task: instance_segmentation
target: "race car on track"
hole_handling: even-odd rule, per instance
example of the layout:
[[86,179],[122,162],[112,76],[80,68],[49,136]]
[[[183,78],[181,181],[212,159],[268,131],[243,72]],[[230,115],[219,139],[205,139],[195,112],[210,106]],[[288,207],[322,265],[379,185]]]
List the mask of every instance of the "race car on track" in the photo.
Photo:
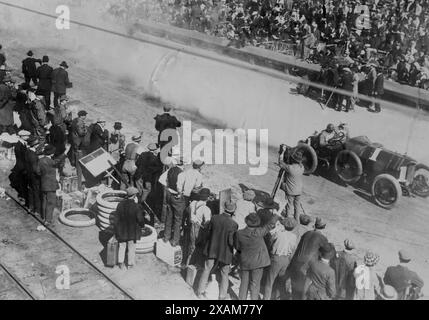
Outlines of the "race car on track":
[[406,155],[388,150],[378,143],[372,143],[365,135],[352,138],[348,138],[344,132],[336,133],[329,143],[332,151],[327,153],[325,148],[319,148],[319,135],[317,132],[306,140],[300,141],[296,147],[287,149],[285,156],[285,162],[293,152],[301,151],[303,155],[303,164],[307,175],[319,170],[332,170],[336,176],[346,184],[360,184],[365,186],[370,192],[375,202],[380,206],[387,209],[393,208],[403,195],[408,196],[416,195],[422,197],[429,197],[429,167],[420,163]]

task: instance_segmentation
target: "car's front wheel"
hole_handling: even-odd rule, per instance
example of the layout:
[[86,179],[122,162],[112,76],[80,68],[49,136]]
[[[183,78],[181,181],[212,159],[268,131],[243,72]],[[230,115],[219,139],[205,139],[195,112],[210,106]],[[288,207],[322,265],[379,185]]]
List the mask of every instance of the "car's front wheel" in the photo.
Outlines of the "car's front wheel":
[[372,194],[376,203],[380,206],[386,209],[392,209],[395,205],[400,199],[402,195],[402,190],[398,180],[389,174],[381,174],[376,176],[372,184],[372,189],[371,187]]

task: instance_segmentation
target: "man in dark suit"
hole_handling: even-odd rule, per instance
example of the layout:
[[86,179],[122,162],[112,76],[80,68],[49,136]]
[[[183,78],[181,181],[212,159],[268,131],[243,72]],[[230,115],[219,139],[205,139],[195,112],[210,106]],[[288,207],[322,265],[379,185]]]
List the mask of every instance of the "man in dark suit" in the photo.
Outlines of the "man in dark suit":
[[36,87],[38,83],[37,76],[37,70],[36,63],[42,64],[41,63],[43,62],[39,59],[37,59],[33,58],[33,52],[30,50],[27,54],[28,57],[22,61],[22,73],[24,74],[25,82],[29,86],[31,79]]
[[327,238],[319,231],[324,229],[326,225],[320,218],[316,218],[315,230],[309,231],[303,235],[299,243],[289,266],[289,273],[291,276],[292,292],[293,300],[302,300],[305,277],[310,263],[318,259],[319,249],[328,242]]
[[[398,299],[400,300],[407,299],[406,295],[411,293],[411,296],[414,292],[414,297],[411,297],[411,299],[417,299],[424,285],[424,281],[418,276],[416,272],[409,270],[407,265],[411,261],[411,257],[409,253],[404,250],[399,251],[399,255],[400,265],[388,267],[385,273],[384,280],[384,284],[393,286],[398,294]],[[412,289],[412,292],[407,292],[407,289]]]
[[169,129],[175,130],[179,127],[181,127],[181,122],[177,120],[178,119],[174,116],[170,115],[171,108],[167,106],[164,106],[164,113],[161,115],[157,115],[154,119],[156,120],[155,127],[158,132],[159,132],[158,137],[158,144],[161,150],[163,146],[164,146],[170,141],[173,139],[171,137],[166,141],[161,141],[161,135],[164,130]]
[[69,80],[68,72],[65,70],[69,68],[67,64],[64,60],[60,65],[60,67],[53,70],[52,75],[52,90],[54,93],[54,107],[58,107],[59,103],[59,99],[62,95],[66,95],[67,88],[71,88],[72,84]]
[[250,282],[251,300],[258,300],[260,289],[260,284],[265,267],[269,266],[271,262],[267,247],[265,243],[264,238],[268,233],[271,228],[271,224],[267,224],[263,227],[260,227],[262,221],[256,213],[250,213],[245,219],[247,227],[236,232],[234,236],[234,246],[238,253],[239,253],[241,274],[240,273],[241,282],[239,292],[239,300],[247,300],[248,291]]
[[335,271],[330,266],[330,260],[335,254],[335,250],[332,244],[326,242],[320,249],[320,258],[311,262],[307,273],[303,293],[307,300],[329,300],[333,299],[336,293],[335,282]]
[[233,238],[234,234],[238,229],[238,224],[231,218],[236,209],[236,204],[230,200],[224,204],[224,213],[222,214],[213,216],[208,226],[208,238],[204,248],[203,253],[206,259],[204,269],[200,279],[197,293],[198,297],[202,297],[206,289],[208,279],[215,264],[221,269],[221,280],[219,292],[219,300],[226,300],[229,283],[229,277],[230,267],[233,257]]
[[109,135],[109,133],[105,128],[106,121],[99,119],[92,127],[90,139],[90,144],[89,148],[88,153],[90,153],[100,148],[103,148],[107,150],[108,141]]
[[37,168],[39,159],[38,155],[40,151],[40,143],[36,136],[31,136],[27,142],[27,147],[25,155],[25,162],[26,168],[27,178],[29,182],[29,211],[40,215],[42,211],[41,200],[41,184],[40,175],[37,174]]
[[343,71],[341,77],[341,89],[345,90],[350,92],[350,95],[340,95],[337,106],[336,110],[338,111],[342,111],[342,109],[343,101],[346,100],[346,104],[345,111],[348,113],[351,107],[351,94],[353,91],[353,74],[350,68],[346,67],[341,71]]
[[70,156],[70,161],[72,166],[76,166],[78,159],[77,159],[81,153],[84,148],[84,141],[87,134],[87,127],[85,123],[86,115],[87,117],[87,112],[83,110],[78,112],[78,118],[73,119],[70,127],[69,140],[72,146]]
[[65,158],[68,151],[69,151],[70,145],[67,146],[64,153],[59,157],[57,157],[54,161],[53,157],[55,153],[55,147],[51,145],[47,145],[44,150],[43,153],[44,156],[40,159],[37,167],[36,172],[41,178],[42,204],[42,217],[43,221],[47,224],[53,224],[53,213],[56,203],[56,191],[60,188],[56,177],[56,171],[59,165]]
[[53,68],[52,67],[48,65],[49,60],[49,56],[43,56],[42,61],[42,65],[37,68],[36,72],[36,76],[38,80],[38,85],[37,89],[36,94],[44,96],[45,100],[46,108],[49,109],[51,104],[52,77]]

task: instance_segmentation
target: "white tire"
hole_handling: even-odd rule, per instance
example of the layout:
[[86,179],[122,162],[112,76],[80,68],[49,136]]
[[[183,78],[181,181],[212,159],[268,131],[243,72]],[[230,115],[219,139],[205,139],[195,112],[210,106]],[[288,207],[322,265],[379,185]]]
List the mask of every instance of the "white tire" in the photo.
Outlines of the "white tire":
[[143,254],[150,253],[154,251],[154,246],[150,247],[149,247],[145,249],[136,250],[136,254]]
[[97,204],[105,208],[111,209],[115,210],[119,202],[110,202],[105,200],[104,198],[107,196],[114,196],[119,197],[125,199],[125,198],[127,194],[125,191],[119,191],[114,190],[110,191],[104,192],[98,194],[96,198]]
[[[141,239],[136,242],[136,252],[139,251],[146,251],[150,249],[154,250],[155,243],[157,240],[157,233],[155,229],[151,226],[147,225],[148,226],[144,227],[150,229],[151,233],[147,236],[142,236]],[[145,253],[147,252],[143,252],[141,253]]]
[[97,218],[99,222],[105,224],[110,225],[111,223],[110,224],[110,219],[107,218],[107,220],[105,217],[98,215]]
[[110,223],[106,223],[99,220],[98,222],[99,226],[101,226],[105,228],[107,228],[111,226]]
[[[96,221],[94,212],[88,209],[80,208],[72,208],[74,209],[69,209],[64,211],[60,213],[59,218],[60,222],[64,224],[65,225],[72,227],[89,227],[95,225]],[[88,220],[80,221],[72,220],[68,219],[68,216],[72,215],[73,213],[82,214],[86,214],[92,219]]]
[[101,211],[98,211],[97,215],[102,217],[106,219],[110,219],[111,214],[108,214]]
[[116,209],[110,209],[103,207],[99,205],[97,205],[97,208],[98,212],[102,212],[107,215],[110,215],[111,213],[116,211]]

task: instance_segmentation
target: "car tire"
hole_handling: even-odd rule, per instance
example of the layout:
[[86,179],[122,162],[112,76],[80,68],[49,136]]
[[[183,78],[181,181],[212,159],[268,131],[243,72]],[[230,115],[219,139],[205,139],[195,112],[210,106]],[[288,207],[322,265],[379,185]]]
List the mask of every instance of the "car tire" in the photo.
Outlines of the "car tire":
[[149,225],[144,226],[152,232],[146,236],[142,236],[141,239],[136,242],[136,253],[146,253],[153,252],[157,238],[157,234],[156,229]]
[[[363,168],[362,163],[360,159],[354,151],[348,150],[341,150],[337,155],[335,159],[334,168],[337,175],[342,181],[350,184],[355,183],[360,179],[363,173]],[[343,166],[352,166],[354,172],[347,171],[348,167]]]
[[114,211],[111,213],[107,213],[100,211],[98,211],[98,216],[100,216],[106,219],[109,219],[112,214],[114,214],[115,211]]
[[[372,184],[371,189],[371,193],[375,200],[376,204],[386,209],[392,209],[400,199],[402,196],[402,190],[400,184],[396,178],[389,174],[381,174],[376,176]],[[388,191],[391,194],[387,194]],[[389,199],[386,198],[389,197]]]
[[125,191],[120,191],[110,190],[112,191],[103,192],[98,194],[96,198],[97,204],[102,207],[115,210],[116,209],[119,202],[110,202],[105,200],[106,197],[110,196],[114,196],[126,199],[125,198],[127,194]]
[[[60,213],[59,217],[59,221],[65,225],[72,227],[82,228],[83,227],[89,227],[95,225],[96,221],[94,212],[88,209],[80,208],[72,208],[74,209],[69,209],[64,211]],[[87,214],[91,218],[90,220],[78,221],[68,219],[68,216],[72,215],[77,213],[78,214]]]
[[98,215],[97,218],[99,221],[105,224],[110,225],[111,223],[110,224],[110,220],[108,217],[107,219],[104,217],[100,215]]
[[110,215],[113,211],[114,213],[116,209],[110,209],[103,207],[99,205],[97,205],[97,208],[98,212],[101,212],[106,215]]
[[300,151],[302,152],[303,156],[303,164],[305,169],[304,174],[310,174],[314,173],[317,168],[318,164],[318,158],[315,150],[309,145],[305,143],[298,143],[297,147],[295,148],[295,152],[299,150]]

